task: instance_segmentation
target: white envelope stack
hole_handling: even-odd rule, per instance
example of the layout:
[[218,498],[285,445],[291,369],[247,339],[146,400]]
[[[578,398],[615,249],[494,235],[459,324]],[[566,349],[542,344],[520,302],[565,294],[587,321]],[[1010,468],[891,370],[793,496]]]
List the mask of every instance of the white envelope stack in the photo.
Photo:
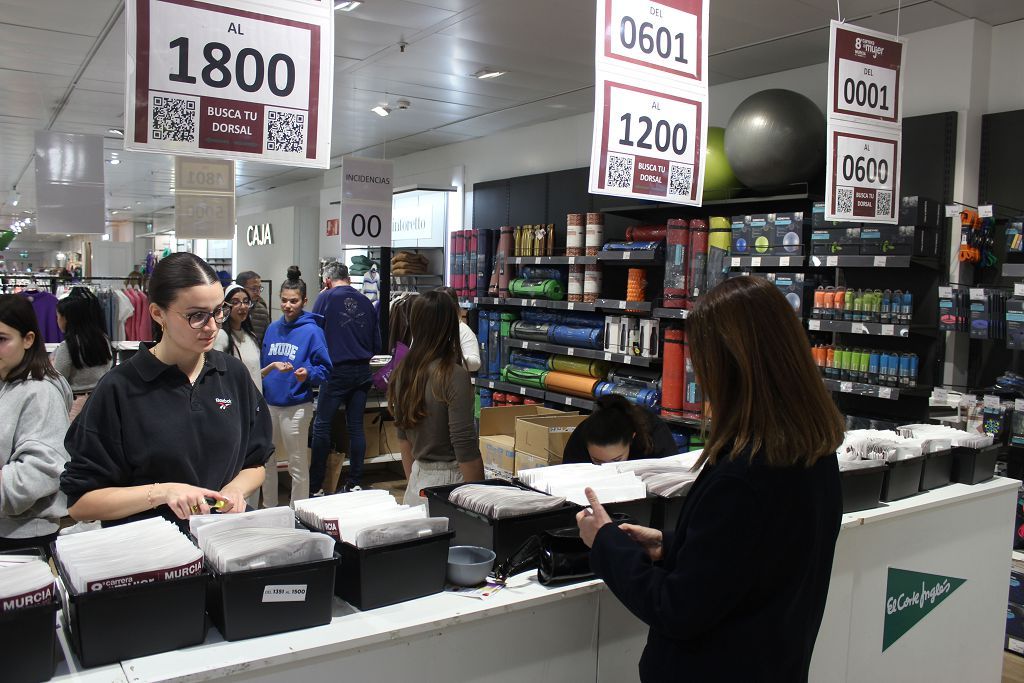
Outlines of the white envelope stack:
[[360,548],[365,548],[419,538],[445,532],[448,528],[448,518],[427,518],[426,506],[415,506],[399,505],[387,491],[374,489],[360,491],[296,501],[292,504],[299,519],[310,528],[320,530],[336,540],[345,542]]
[[213,569],[219,573],[226,573],[256,569],[261,569],[327,560],[333,557],[334,542],[322,534],[295,528],[295,514],[288,508],[277,507],[237,514],[197,516],[190,518],[190,530]]
[[449,496],[449,502],[494,519],[501,519],[517,517],[532,513],[543,512],[564,506],[565,498],[532,491],[527,491],[511,486],[499,486],[476,484],[466,484],[453,490]]
[[921,439],[948,439],[952,447],[962,447],[978,449],[985,448],[993,444],[993,439],[991,435],[966,432],[943,425],[921,424],[914,424],[899,427],[899,433],[904,436]]
[[648,493],[664,497],[677,497],[686,495],[701,471],[694,469],[702,451],[698,450],[692,452],[654,459],[646,459],[609,463],[602,465],[620,472],[632,472],[642,479],[647,488]]
[[151,518],[141,521],[59,537],[56,541],[56,556],[70,583],[69,588],[76,593],[93,592],[197,575],[203,571],[203,552],[186,537],[173,522],[160,518]]
[[44,604],[51,604],[54,599],[54,577],[48,564],[36,555],[0,555],[0,614]]
[[602,503],[613,503],[644,499],[647,495],[647,489],[642,479],[632,471],[620,472],[614,468],[586,463],[557,465],[526,470],[518,475],[519,479],[532,488],[542,491],[551,495],[560,496],[583,507],[589,504],[584,491],[587,487],[592,488]]

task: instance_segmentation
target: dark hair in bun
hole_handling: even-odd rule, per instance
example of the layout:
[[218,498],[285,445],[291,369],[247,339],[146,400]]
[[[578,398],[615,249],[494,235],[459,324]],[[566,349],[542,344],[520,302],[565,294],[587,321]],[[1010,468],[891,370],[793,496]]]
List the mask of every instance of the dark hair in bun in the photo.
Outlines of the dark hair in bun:
[[596,399],[597,408],[588,419],[588,430],[585,438],[588,445],[605,446],[631,443],[635,433],[644,452],[649,454],[653,449],[651,436],[648,432],[647,421],[641,408],[631,403],[625,398],[619,395],[611,394]]
[[307,290],[305,282],[301,278],[301,272],[298,266],[293,265],[288,268],[286,278],[279,289],[282,293],[285,289],[292,290],[296,290],[300,292],[303,299],[307,297]]

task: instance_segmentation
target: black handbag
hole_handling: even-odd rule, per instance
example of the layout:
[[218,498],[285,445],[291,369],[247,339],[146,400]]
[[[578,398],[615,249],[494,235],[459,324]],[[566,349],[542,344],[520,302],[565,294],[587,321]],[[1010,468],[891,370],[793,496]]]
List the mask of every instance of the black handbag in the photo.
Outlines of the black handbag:
[[[529,538],[495,569],[494,574],[496,581],[503,583],[511,576],[530,569],[537,568],[539,582],[544,586],[586,580],[594,578],[589,559],[590,550],[580,538],[578,527],[572,526],[544,531]],[[635,520],[626,515],[617,513],[612,515],[612,523],[619,525],[626,523],[635,524]]]

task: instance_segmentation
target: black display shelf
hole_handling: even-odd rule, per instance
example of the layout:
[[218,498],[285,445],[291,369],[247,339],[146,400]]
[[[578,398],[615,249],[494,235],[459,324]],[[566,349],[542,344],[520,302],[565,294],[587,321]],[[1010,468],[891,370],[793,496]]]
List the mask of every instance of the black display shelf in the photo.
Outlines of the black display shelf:
[[546,401],[556,403],[583,410],[592,411],[596,408],[595,401],[575,396],[566,395],[553,392],[544,392]]
[[910,326],[864,322],[837,321],[810,319],[807,324],[809,330],[814,331],[893,337],[908,338],[910,333]]
[[541,342],[516,339],[506,337],[503,342],[508,346],[521,349],[573,356],[591,359],[602,360],[641,367],[649,367],[652,363],[657,364],[659,360],[624,354],[606,352],[599,350],[579,348]]
[[929,396],[931,392],[931,387],[920,386],[912,387],[890,387],[847,381],[843,381],[823,378],[826,387],[833,392],[891,400],[899,400],[901,396]]
[[[750,204],[791,201],[814,200],[822,200],[820,193],[810,192],[807,183],[799,183],[783,189],[779,194],[769,195],[758,195],[755,191],[744,188],[737,188],[732,191],[732,196],[726,198],[702,201],[702,207],[707,207]],[[607,207],[600,210],[604,213],[626,215],[655,210],[676,210],[683,212],[695,208],[672,203],[645,202],[630,205]]]
[[652,304],[649,302],[635,302],[619,300],[599,299],[593,303],[557,301],[538,299],[476,297],[466,300],[479,305],[495,305],[519,307],[546,308],[550,309],[592,312],[599,310],[616,310],[628,313],[642,314],[651,312]]
[[665,258],[664,253],[658,251],[642,250],[635,250],[631,251],[600,251],[596,257],[597,261],[607,265],[627,265],[633,263],[639,263],[647,265],[664,265]]
[[686,418],[673,416],[662,413],[659,416],[665,423],[679,425],[697,429],[702,428],[702,420],[694,418]]
[[687,319],[689,312],[687,309],[666,308],[654,308],[652,314],[653,317],[661,319],[674,320],[683,320]]
[[1002,267],[1002,277],[1024,277],[1024,263],[1005,263]]
[[599,258],[595,256],[517,256],[508,258],[508,263],[519,265],[582,265],[595,264]]
[[829,256],[813,255],[809,257],[809,265],[814,268],[827,267],[850,268],[909,268],[912,264],[931,268],[938,268],[938,259],[907,256],[875,256],[853,255],[833,255]]
[[477,386],[501,392],[516,394],[533,398],[540,400],[546,400],[546,392],[541,389],[537,389],[504,382],[477,378],[472,378],[472,382]]
[[731,268],[747,268],[770,267],[775,268],[784,267],[803,267],[806,263],[806,257],[802,255],[764,255],[762,256],[734,256],[730,257],[729,261]]

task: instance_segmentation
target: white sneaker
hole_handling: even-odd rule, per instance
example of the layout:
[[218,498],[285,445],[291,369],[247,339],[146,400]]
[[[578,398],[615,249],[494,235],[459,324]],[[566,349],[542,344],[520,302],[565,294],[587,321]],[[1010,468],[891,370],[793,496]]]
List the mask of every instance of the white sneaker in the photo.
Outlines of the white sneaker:
[[323,497],[324,495],[324,491],[322,488],[317,491],[311,494],[311,497]]

